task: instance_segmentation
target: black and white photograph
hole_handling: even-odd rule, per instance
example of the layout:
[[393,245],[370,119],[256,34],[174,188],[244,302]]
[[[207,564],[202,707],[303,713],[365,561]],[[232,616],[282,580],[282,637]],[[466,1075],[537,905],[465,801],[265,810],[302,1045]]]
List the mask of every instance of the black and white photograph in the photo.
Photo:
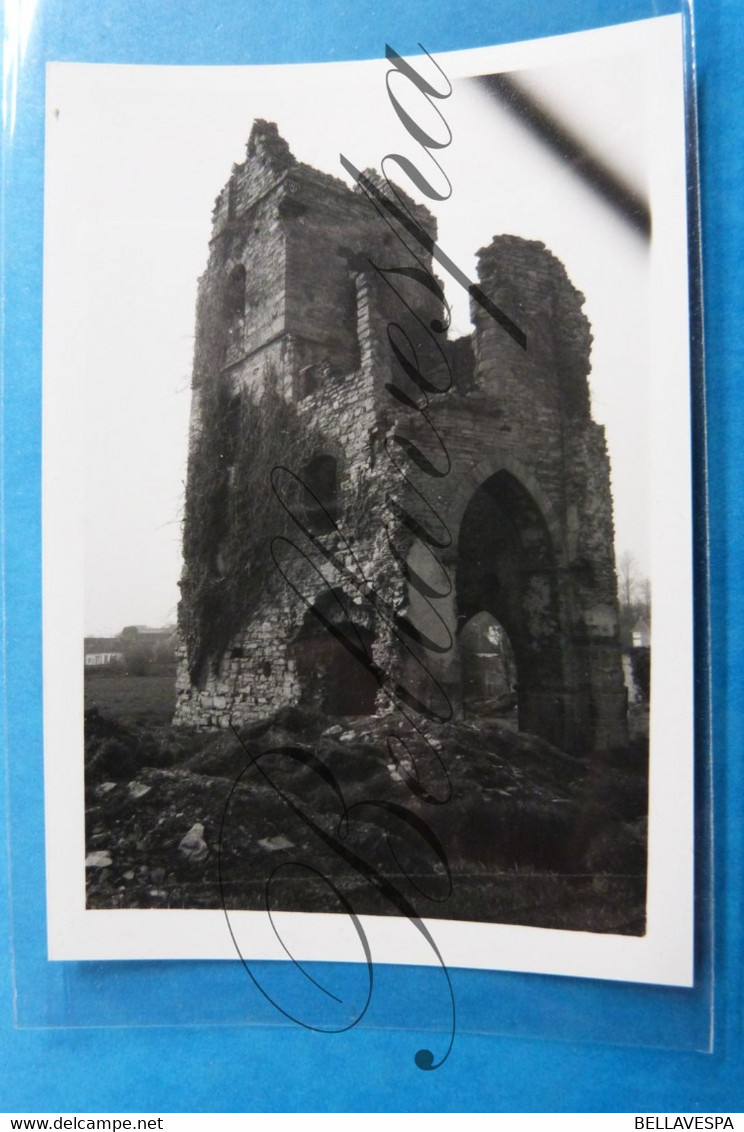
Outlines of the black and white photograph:
[[389,43],[369,63],[233,68],[50,64],[47,74],[44,338],[44,608],[47,859],[50,957],[74,958],[285,958],[449,964],[687,985],[692,973],[693,767],[691,524],[686,185],[680,19],[670,17],[547,40],[459,53],[402,55]]

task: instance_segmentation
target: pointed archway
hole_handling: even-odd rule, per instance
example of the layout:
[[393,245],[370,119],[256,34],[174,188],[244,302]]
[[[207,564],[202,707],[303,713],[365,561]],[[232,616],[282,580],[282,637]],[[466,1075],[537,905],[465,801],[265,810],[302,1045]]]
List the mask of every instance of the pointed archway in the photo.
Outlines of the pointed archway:
[[459,648],[461,660],[463,713],[466,718],[483,714],[500,715],[507,718],[512,717],[518,702],[516,662],[510,640],[504,628],[490,612],[480,611],[463,626],[459,634]]
[[565,743],[565,640],[561,631],[556,556],[547,525],[535,501],[523,485],[506,470],[491,475],[473,494],[464,512],[459,534],[456,577],[456,613],[459,632],[476,616],[485,612],[503,627],[513,650],[519,710],[519,726],[561,746]]

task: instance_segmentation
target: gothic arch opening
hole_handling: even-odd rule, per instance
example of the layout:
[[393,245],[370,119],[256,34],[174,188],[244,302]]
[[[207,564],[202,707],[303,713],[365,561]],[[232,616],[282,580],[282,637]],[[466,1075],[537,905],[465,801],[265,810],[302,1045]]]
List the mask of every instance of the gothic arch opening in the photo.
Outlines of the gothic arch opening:
[[484,713],[497,714],[507,718],[512,716],[517,705],[517,672],[515,655],[506,631],[493,615],[484,610],[472,616],[459,632],[459,640],[462,671],[462,694],[464,714],[466,718]]
[[294,661],[300,688],[300,703],[331,716],[369,715],[374,713],[379,684],[372,673],[372,648],[375,638],[374,616],[371,610],[356,606],[342,590],[326,590],[306,613],[301,626],[290,647],[290,657]]
[[502,470],[489,477],[473,494],[463,516],[459,535],[456,577],[456,609],[462,671],[462,688],[466,691],[468,656],[466,626],[475,618],[486,614],[501,627],[513,650],[520,729],[530,731],[560,746],[565,738],[565,700],[564,643],[560,626],[556,556],[546,522],[532,496],[514,476]]

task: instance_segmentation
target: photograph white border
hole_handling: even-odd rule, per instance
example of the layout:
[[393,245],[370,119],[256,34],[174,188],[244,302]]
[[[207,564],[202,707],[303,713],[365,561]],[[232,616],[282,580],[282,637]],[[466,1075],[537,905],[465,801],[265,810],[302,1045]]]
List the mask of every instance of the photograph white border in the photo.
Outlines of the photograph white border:
[[[437,57],[450,77],[518,70],[625,50],[641,51],[647,59],[655,93],[648,106],[650,197],[654,228],[650,254],[650,435],[664,440],[651,445],[650,494],[652,544],[650,570],[653,598],[649,855],[646,935],[633,937],[445,920],[425,920],[446,965],[685,986],[693,984],[693,736],[692,539],[685,127],[681,17],[671,16],[595,31]],[[74,431],[85,414],[84,391],[73,376],[84,368],[84,313],[65,309],[65,263],[54,259],[54,226],[60,221],[46,201],[43,422],[43,572],[45,781],[48,954],[52,960],[149,959],[236,959],[222,910],[89,910],[85,908],[82,649],[85,572],[84,454]],[[294,954],[305,961],[364,961],[358,943],[327,915],[280,913],[281,922],[294,941]],[[407,919],[392,917],[360,917],[376,963],[426,964],[439,962]],[[287,959],[264,913],[230,913],[245,956],[255,959]],[[366,67],[379,83],[379,62],[323,65],[317,73],[348,68],[356,83]],[[271,67],[272,76],[292,84],[295,67]],[[54,80],[49,82],[47,115],[53,115]],[[178,82],[186,81],[190,68],[161,68],[178,72]],[[256,82],[267,68],[252,68]],[[51,64],[51,71],[76,64]]]

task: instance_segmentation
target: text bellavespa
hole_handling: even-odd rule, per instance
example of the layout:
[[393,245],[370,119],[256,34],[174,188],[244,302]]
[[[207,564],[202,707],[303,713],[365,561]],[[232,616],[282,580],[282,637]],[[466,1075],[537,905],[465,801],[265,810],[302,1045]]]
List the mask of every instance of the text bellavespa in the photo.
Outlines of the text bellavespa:
[[665,1130],[682,1129],[699,1131],[704,1130],[735,1129],[731,1116],[707,1116],[635,1116],[635,1128],[647,1130]]

